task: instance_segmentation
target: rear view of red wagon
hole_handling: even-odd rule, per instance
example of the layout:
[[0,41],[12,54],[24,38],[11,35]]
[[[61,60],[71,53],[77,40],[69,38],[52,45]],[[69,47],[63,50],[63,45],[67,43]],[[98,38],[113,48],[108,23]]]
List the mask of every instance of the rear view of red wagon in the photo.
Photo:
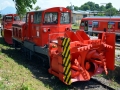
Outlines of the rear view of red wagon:
[[19,21],[20,20],[17,14],[8,14],[4,16],[2,21],[2,25],[3,27],[1,32],[3,37],[4,37],[5,42],[9,44],[13,44],[12,39],[12,25],[14,21]]

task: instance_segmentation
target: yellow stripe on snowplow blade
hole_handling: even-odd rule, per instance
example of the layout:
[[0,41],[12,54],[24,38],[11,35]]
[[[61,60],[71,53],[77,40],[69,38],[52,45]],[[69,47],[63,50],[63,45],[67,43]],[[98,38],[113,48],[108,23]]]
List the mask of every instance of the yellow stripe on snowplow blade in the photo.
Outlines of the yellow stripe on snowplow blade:
[[62,51],[63,59],[64,73],[64,82],[68,84],[69,86],[71,83],[71,68],[70,55],[70,39],[68,38],[64,38],[62,42],[63,52]]

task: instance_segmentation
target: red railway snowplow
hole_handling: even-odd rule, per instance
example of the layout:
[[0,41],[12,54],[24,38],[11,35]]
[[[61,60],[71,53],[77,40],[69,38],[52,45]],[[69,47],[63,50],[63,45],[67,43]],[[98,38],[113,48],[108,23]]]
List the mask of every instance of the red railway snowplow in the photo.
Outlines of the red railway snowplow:
[[93,75],[100,74],[104,71],[107,75],[108,73],[108,69],[110,70],[114,70],[114,63],[115,45],[115,34],[113,33],[102,33],[100,34],[98,39],[94,40],[90,40],[90,39],[84,31],[77,31],[76,33],[68,31],[66,32],[65,33],[65,37],[60,37],[56,40],[58,40],[58,44],[53,43],[49,44],[51,45],[50,48],[50,67],[49,72],[54,75],[58,77],[59,77],[60,80],[69,85],[73,82],[80,81],[85,81],[90,80],[90,79]]
[[26,22],[15,22],[13,25],[13,35],[12,37],[15,48],[20,47],[25,54],[27,59],[31,59],[32,55],[38,56],[38,57],[40,61],[41,66],[49,66],[48,70],[50,74],[52,74],[57,77],[63,82],[68,85],[69,85],[74,82],[79,81],[86,81],[90,80],[91,77],[97,74],[101,74],[103,72],[108,73],[108,70],[114,70],[114,66],[115,48],[115,33],[106,32],[100,33],[97,39],[90,39],[86,33],[82,30],[78,30],[74,33],[71,29],[71,12],[69,9],[62,7],[52,7],[54,8],[43,9],[36,11],[27,12],[26,17]]

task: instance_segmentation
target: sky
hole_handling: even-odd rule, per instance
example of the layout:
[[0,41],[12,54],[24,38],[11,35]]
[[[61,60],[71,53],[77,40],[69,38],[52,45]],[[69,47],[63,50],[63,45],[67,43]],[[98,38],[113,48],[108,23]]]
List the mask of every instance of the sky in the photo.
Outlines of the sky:
[[[62,7],[70,6],[72,3],[72,5],[80,7],[80,6],[89,1],[91,1],[97,4],[101,5],[105,5],[107,3],[111,2],[113,6],[114,7],[119,10],[120,8],[120,6],[118,2],[120,2],[119,0],[37,0],[37,2],[34,6],[33,4],[33,8],[37,6],[41,7],[41,9],[53,7],[59,6]],[[0,0],[0,10],[1,10],[7,7],[8,6],[9,6],[15,7],[13,0]]]

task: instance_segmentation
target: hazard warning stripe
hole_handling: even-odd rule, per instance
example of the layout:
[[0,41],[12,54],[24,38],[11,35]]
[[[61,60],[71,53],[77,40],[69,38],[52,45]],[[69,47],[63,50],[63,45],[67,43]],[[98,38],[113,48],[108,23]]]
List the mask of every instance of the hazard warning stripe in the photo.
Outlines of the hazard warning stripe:
[[69,62],[68,65],[69,66],[64,67],[64,72],[65,70],[64,74],[67,75],[69,73],[70,67],[71,66]]
[[62,46],[66,47],[66,46],[70,44],[70,39],[68,38],[64,38],[62,44]]
[[71,83],[71,69],[70,71],[71,64],[69,62],[67,67],[66,65],[64,68],[64,80],[69,86]]
[[68,63],[70,63],[70,56],[69,54],[67,58],[64,57],[63,61],[63,65],[66,66],[67,66]]
[[63,38],[62,40],[64,41],[62,41],[63,53],[62,51],[63,59],[64,73],[64,82],[66,82],[69,86],[71,83],[71,73],[70,66],[71,68],[70,55],[70,39],[68,38]]
[[[62,55],[66,55],[64,54],[69,51],[68,50],[70,50],[70,46],[69,47],[70,43],[70,39],[66,38],[64,38],[63,41],[62,45],[63,47],[63,51]],[[67,49],[67,52],[66,50]],[[69,49],[68,49],[68,48],[69,48]]]

